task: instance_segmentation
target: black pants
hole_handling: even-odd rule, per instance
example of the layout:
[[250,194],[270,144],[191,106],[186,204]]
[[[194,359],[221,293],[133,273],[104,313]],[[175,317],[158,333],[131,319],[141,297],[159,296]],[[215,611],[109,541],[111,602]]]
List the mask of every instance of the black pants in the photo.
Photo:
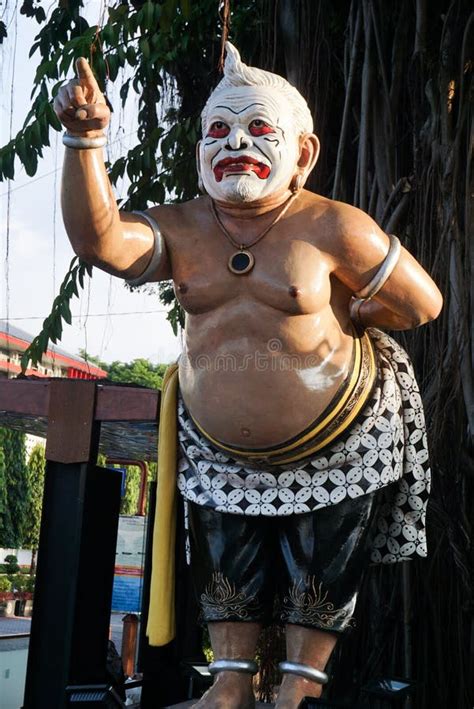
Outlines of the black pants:
[[267,624],[277,617],[283,622],[340,633],[350,625],[360,585],[369,561],[371,543],[380,504],[380,494],[376,492],[320,509],[312,513],[275,517],[255,517],[217,512],[211,508],[189,503],[189,515],[192,573],[204,621],[252,621]]

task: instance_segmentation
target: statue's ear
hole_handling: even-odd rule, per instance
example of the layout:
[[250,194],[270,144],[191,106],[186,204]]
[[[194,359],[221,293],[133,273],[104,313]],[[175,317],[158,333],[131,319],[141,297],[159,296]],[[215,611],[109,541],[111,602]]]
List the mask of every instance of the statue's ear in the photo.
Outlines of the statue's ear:
[[203,193],[205,193],[205,189],[203,184],[201,171],[200,158],[200,152],[201,140],[199,140],[196,145],[196,166],[198,177],[198,186],[199,190]]
[[319,140],[315,134],[311,133],[305,133],[301,135],[299,140],[300,150],[299,158],[297,164],[298,166],[305,175],[308,175],[314,167],[319,156],[320,146]]
[[201,177],[200,156],[200,152],[201,140],[199,140],[196,145],[196,167],[199,179]]

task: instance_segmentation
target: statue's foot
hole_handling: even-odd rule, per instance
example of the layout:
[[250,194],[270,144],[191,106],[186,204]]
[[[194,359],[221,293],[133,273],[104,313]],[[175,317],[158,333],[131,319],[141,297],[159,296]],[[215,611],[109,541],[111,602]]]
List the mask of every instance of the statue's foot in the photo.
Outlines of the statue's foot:
[[255,699],[252,686],[252,677],[248,675],[231,672],[223,672],[217,675],[213,685],[203,696],[197,703],[192,705],[193,709],[255,709]]
[[312,681],[293,675],[285,675],[275,705],[275,709],[296,709],[304,697],[317,698],[321,696],[322,690],[322,686]]

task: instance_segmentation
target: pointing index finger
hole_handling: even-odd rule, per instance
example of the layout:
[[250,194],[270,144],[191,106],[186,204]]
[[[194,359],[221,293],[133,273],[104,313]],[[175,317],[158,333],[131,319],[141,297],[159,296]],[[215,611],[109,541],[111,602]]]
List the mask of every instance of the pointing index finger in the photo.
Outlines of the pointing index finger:
[[79,57],[76,62],[76,68],[78,79],[83,81],[92,88],[98,88],[98,85],[88,61],[83,57]]

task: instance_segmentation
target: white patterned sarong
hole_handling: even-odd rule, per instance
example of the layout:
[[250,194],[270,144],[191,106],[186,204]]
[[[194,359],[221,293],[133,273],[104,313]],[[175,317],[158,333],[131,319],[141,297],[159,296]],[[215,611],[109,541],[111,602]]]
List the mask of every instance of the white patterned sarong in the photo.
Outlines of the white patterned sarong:
[[425,521],[430,485],[430,472],[424,415],[421,398],[408,355],[394,339],[379,330],[369,329],[368,333],[374,345],[377,363],[377,380],[367,404],[349,430],[316,455],[292,464],[281,465],[276,468],[234,457],[220,450],[198,430],[180,398],[178,412],[180,451],[177,486],[185,499],[223,513],[270,516],[310,513],[349,498],[356,498],[386,487],[386,502],[382,505],[378,521],[378,533],[373,542],[371,558],[374,563],[390,563],[427,555]]

